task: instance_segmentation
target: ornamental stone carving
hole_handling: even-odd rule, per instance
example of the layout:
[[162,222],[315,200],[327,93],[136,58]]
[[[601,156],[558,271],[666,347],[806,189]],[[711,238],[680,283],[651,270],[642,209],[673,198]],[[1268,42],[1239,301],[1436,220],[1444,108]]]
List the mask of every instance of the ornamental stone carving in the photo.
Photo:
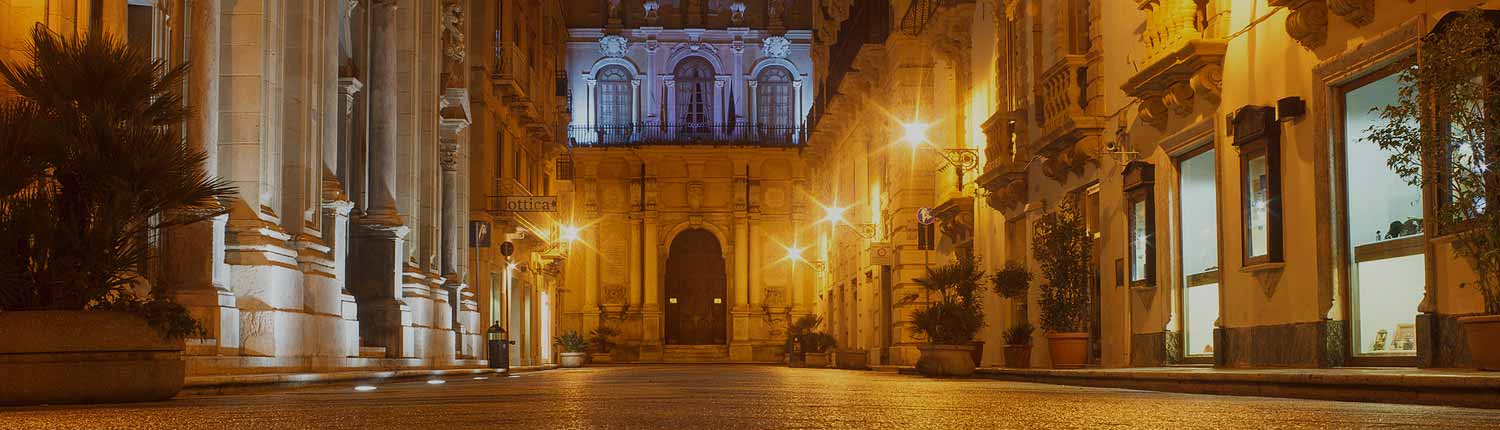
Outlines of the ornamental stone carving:
[[745,15],[746,7],[745,3],[742,1],[735,1],[730,4],[729,9],[731,13],[731,20],[735,25],[739,25],[743,24]]
[[1267,5],[1285,7],[1293,11],[1287,16],[1286,27],[1288,34],[1308,49],[1315,49],[1322,46],[1327,36],[1328,16],[1330,12],[1343,18],[1356,27],[1361,27],[1373,21],[1375,11],[1374,0],[1269,0]]
[[704,184],[699,181],[693,181],[687,185],[686,192],[686,200],[690,208],[695,211],[700,210],[702,206],[704,197]]
[[656,26],[659,18],[659,4],[657,0],[646,0],[642,2],[643,12],[644,10],[643,18],[648,26]]
[[786,58],[789,54],[791,44],[789,40],[784,37],[778,36],[772,36],[763,40],[763,55],[768,58]]
[[1169,110],[1180,115],[1186,115],[1194,111],[1194,100],[1200,96],[1212,104],[1217,104],[1220,98],[1222,81],[1222,65],[1227,45],[1223,39],[1197,39],[1188,41],[1175,50],[1161,55],[1127,80],[1122,88],[1127,94],[1140,100],[1139,115],[1143,121],[1160,129],[1166,127]]
[[599,43],[601,55],[610,58],[619,58],[625,56],[628,46],[628,40],[622,36],[616,35],[606,35],[600,39]]
[[444,7],[444,13],[442,22],[444,34],[444,79],[446,88],[463,88],[462,79],[465,75],[463,68],[467,52],[465,30],[465,15],[462,4],[455,0],[450,0]]

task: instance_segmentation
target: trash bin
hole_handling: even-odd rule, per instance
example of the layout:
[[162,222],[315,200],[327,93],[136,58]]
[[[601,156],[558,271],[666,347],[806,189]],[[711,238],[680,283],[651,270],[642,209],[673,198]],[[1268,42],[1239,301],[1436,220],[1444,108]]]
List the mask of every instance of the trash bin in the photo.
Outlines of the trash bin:
[[507,332],[495,321],[487,330],[487,355],[489,367],[493,369],[508,369],[509,365],[509,346],[512,342],[508,340]]

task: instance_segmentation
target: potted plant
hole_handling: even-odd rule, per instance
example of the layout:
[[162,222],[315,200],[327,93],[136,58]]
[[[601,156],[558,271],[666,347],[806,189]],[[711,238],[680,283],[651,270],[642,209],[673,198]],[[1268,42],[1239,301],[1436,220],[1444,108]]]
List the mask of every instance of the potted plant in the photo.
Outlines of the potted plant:
[[204,151],[186,144],[178,133],[188,113],[178,92],[183,85],[186,66],[170,68],[118,38],[97,33],[66,39],[38,27],[23,63],[0,63],[0,76],[16,95],[0,103],[0,253],[0,345],[0,404],[115,402],[158,400],[174,397],[184,383],[183,338],[204,332],[185,307],[171,300],[174,283],[149,275],[153,257],[148,237],[164,229],[202,221],[226,212],[223,200],[235,193],[228,183],[206,174]]
[[619,331],[609,326],[600,326],[591,331],[589,338],[589,344],[591,352],[589,361],[593,363],[607,363],[612,362],[612,353],[616,344],[613,339],[619,335]]
[[902,303],[921,303],[920,307],[912,316],[912,324],[918,338],[927,340],[927,344],[919,346],[920,356],[916,367],[921,374],[931,377],[956,376],[968,376],[973,374],[976,366],[973,354],[975,336],[984,325],[984,316],[978,292],[984,275],[973,256],[964,255],[953,263],[929,270],[925,277],[914,279],[925,291],[903,298]]
[[564,368],[576,368],[583,367],[587,353],[588,343],[586,339],[575,330],[570,330],[554,338],[554,343],[561,349],[560,356],[560,365]]
[[1020,369],[1030,368],[1030,363],[1032,343],[1032,338],[1034,331],[1034,326],[1028,322],[1021,322],[1009,328],[1002,333],[1005,344],[1004,353],[1005,367]]
[[1030,325],[1027,298],[1033,276],[1024,263],[1009,260],[1003,267],[991,276],[992,288],[997,295],[1010,300],[1016,305],[1016,320],[1020,322],[1001,333],[1005,339],[1004,354],[1006,367],[1019,368],[1029,368],[1032,341],[1031,336],[1034,331],[1034,326]]
[[830,334],[823,332],[807,333],[801,337],[802,341],[802,347],[805,357],[805,367],[814,368],[824,368],[829,367],[830,361],[830,350],[835,347],[836,342],[835,338]]
[[1495,84],[1496,70],[1500,70],[1500,32],[1495,31],[1500,14],[1473,9],[1444,17],[1433,32],[1423,38],[1419,67],[1406,68],[1399,77],[1400,87],[1396,104],[1376,109],[1382,120],[1368,129],[1368,139],[1390,153],[1386,164],[1411,184],[1442,191],[1444,198],[1433,210],[1433,216],[1425,230],[1453,236],[1453,252],[1467,261],[1476,273],[1475,288],[1482,296],[1484,313],[1459,318],[1475,366],[1484,370],[1500,370],[1500,226],[1500,211],[1493,202],[1500,201],[1500,176],[1494,168],[1495,136],[1500,135],[1500,123],[1494,120],[1492,108],[1500,93]]
[[1047,334],[1050,355],[1054,368],[1082,368],[1086,362],[1088,345],[1087,314],[1091,300],[1089,291],[1093,269],[1090,264],[1093,240],[1088,233],[1082,213],[1075,199],[1067,199],[1059,210],[1045,214],[1035,224],[1035,239],[1032,249],[1046,283],[1040,284],[1041,327]]
[[811,314],[800,316],[797,320],[788,324],[785,341],[785,349],[789,367],[804,367],[806,350],[803,347],[803,337],[814,332],[822,321],[821,317]]

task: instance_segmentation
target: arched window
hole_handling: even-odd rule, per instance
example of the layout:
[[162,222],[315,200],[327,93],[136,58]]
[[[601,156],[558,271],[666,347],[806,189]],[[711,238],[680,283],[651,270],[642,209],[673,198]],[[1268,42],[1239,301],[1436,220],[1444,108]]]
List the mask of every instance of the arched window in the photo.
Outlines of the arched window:
[[714,70],[711,64],[702,58],[696,57],[691,57],[680,62],[674,71],[676,115],[678,124],[684,126],[705,126],[712,122],[713,114],[713,96]]
[[768,67],[758,75],[756,92],[757,123],[765,132],[788,132],[796,126],[795,119],[796,98],[792,82],[792,75],[787,69],[780,67]]
[[597,75],[596,123],[601,129],[618,130],[629,126],[632,122],[632,96],[631,73],[623,67],[616,65],[611,65],[600,70]]

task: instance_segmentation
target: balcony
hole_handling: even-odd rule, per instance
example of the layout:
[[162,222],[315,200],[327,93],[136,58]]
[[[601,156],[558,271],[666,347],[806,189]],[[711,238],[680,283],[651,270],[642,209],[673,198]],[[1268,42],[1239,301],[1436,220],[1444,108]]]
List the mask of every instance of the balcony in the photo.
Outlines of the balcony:
[[1097,145],[1104,126],[1104,118],[1089,109],[1089,74],[1087,57],[1083,55],[1067,55],[1042,74],[1035,91],[1037,107],[1035,118],[1040,130],[1034,153],[1045,157],[1044,172],[1049,177],[1062,182],[1069,173],[1080,174],[1086,162],[1093,160],[1098,151]]
[[675,124],[670,125],[654,124],[634,124],[621,126],[573,126],[569,128],[569,140],[572,147],[622,147],[651,145],[712,146],[801,147],[806,141],[807,136],[805,127],[763,127],[743,125]]
[[517,46],[507,43],[502,46],[496,46],[491,71],[491,79],[499,95],[508,99],[516,98],[524,100],[528,99],[528,90],[531,70],[525,62],[525,53]]

